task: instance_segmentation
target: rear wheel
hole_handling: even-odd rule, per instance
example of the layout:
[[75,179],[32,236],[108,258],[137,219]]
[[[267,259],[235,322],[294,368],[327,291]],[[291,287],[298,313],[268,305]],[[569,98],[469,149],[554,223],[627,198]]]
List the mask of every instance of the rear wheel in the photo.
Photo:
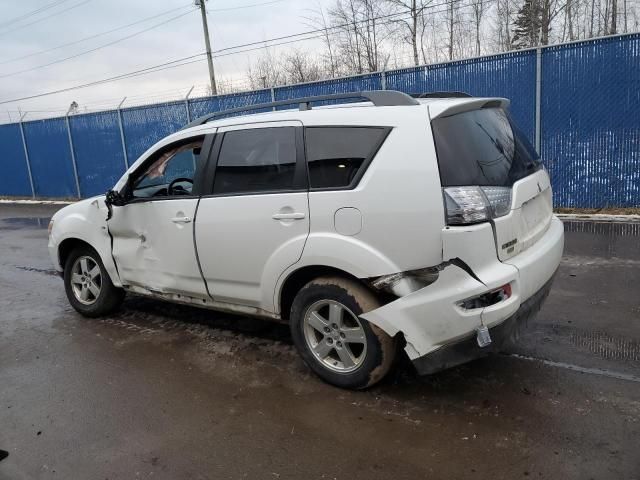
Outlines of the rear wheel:
[[392,366],[396,350],[395,341],[376,326],[359,317],[363,313],[377,308],[380,304],[373,294],[357,282],[338,277],[321,277],[310,282],[302,288],[295,298],[291,309],[290,326],[294,342],[303,359],[312,370],[325,381],[334,385],[345,388],[358,389],[369,387],[382,379]]
[[114,286],[99,256],[95,250],[87,246],[75,248],[70,254],[65,262],[64,273],[64,281],[66,294],[71,305],[81,314],[88,317],[95,317],[104,315],[112,312],[121,304],[125,294],[124,290]]

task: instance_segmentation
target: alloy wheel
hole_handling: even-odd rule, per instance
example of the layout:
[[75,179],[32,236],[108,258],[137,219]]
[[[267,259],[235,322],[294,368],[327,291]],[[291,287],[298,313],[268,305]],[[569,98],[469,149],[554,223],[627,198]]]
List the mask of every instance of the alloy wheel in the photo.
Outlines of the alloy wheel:
[[96,302],[100,294],[102,286],[102,277],[100,267],[94,259],[88,256],[82,256],[77,258],[72,267],[71,276],[70,281],[75,298],[81,303],[85,305],[90,305]]
[[303,326],[305,339],[307,344],[317,361],[330,370],[340,373],[348,373],[357,369],[363,362],[367,352],[366,337],[365,332],[359,319],[354,313],[341,303],[331,300],[321,300],[311,305],[305,313]]

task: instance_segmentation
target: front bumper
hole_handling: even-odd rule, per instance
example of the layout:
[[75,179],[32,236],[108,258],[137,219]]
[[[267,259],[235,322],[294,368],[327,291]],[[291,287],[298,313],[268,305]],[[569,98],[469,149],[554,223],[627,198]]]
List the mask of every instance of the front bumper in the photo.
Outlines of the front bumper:
[[480,347],[474,334],[462,340],[442,347],[428,354],[413,360],[413,364],[420,375],[432,374],[445,369],[494,353],[500,352],[504,346],[517,340],[520,334],[526,327],[529,321],[537,314],[549,293],[553,280],[553,276],[543,287],[521,305],[513,315],[498,325],[489,329],[492,341],[490,345],[484,347]]
[[52,266],[53,266],[57,273],[61,276],[63,275],[63,269],[60,263],[58,252],[58,245],[54,243],[50,235],[48,242],[48,251]]

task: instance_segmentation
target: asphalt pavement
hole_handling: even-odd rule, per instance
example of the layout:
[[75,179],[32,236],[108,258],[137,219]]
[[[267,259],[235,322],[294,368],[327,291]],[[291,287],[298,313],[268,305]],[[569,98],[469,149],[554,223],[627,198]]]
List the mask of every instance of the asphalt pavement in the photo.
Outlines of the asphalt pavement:
[[566,252],[548,300],[518,345],[506,352],[427,377],[417,377],[409,365],[401,365],[383,384],[364,392],[343,391],[322,383],[306,368],[293,349],[287,326],[129,296],[121,311],[105,319],[84,319],[68,305],[61,280],[52,270],[46,248],[48,219],[59,206],[0,206],[0,448],[10,455],[0,462],[0,479],[355,479],[640,479],[640,224],[565,222]]

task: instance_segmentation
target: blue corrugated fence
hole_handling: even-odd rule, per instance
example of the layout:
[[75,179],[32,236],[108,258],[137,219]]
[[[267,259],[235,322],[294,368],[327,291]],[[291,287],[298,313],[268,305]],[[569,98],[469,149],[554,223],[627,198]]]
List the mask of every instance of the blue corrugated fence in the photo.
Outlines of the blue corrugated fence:
[[541,156],[546,161],[553,180],[555,203],[559,206],[589,208],[612,207],[640,207],[640,34],[617,38],[607,38],[563,46],[546,48],[542,54],[541,138]]
[[[0,161],[6,174],[0,177],[0,196],[71,197],[88,197],[106,191],[143,152],[163,137],[178,130],[191,120],[208,113],[249,105],[307,96],[386,88],[411,93],[435,91],[464,91],[476,96],[496,96],[510,98],[512,115],[533,142],[536,135],[536,111],[540,111],[539,134],[541,155],[552,176],[555,206],[584,208],[640,207],[640,34],[630,34],[465,60],[247,92],[81,115],[22,123],[26,146],[25,150],[19,124],[0,125]],[[539,98],[536,94],[536,79],[541,81]]]
[[8,124],[6,125],[0,125],[0,145],[2,149],[0,156],[2,168],[5,173],[0,176],[0,195],[15,196],[31,196],[31,189],[19,125],[15,124]]

